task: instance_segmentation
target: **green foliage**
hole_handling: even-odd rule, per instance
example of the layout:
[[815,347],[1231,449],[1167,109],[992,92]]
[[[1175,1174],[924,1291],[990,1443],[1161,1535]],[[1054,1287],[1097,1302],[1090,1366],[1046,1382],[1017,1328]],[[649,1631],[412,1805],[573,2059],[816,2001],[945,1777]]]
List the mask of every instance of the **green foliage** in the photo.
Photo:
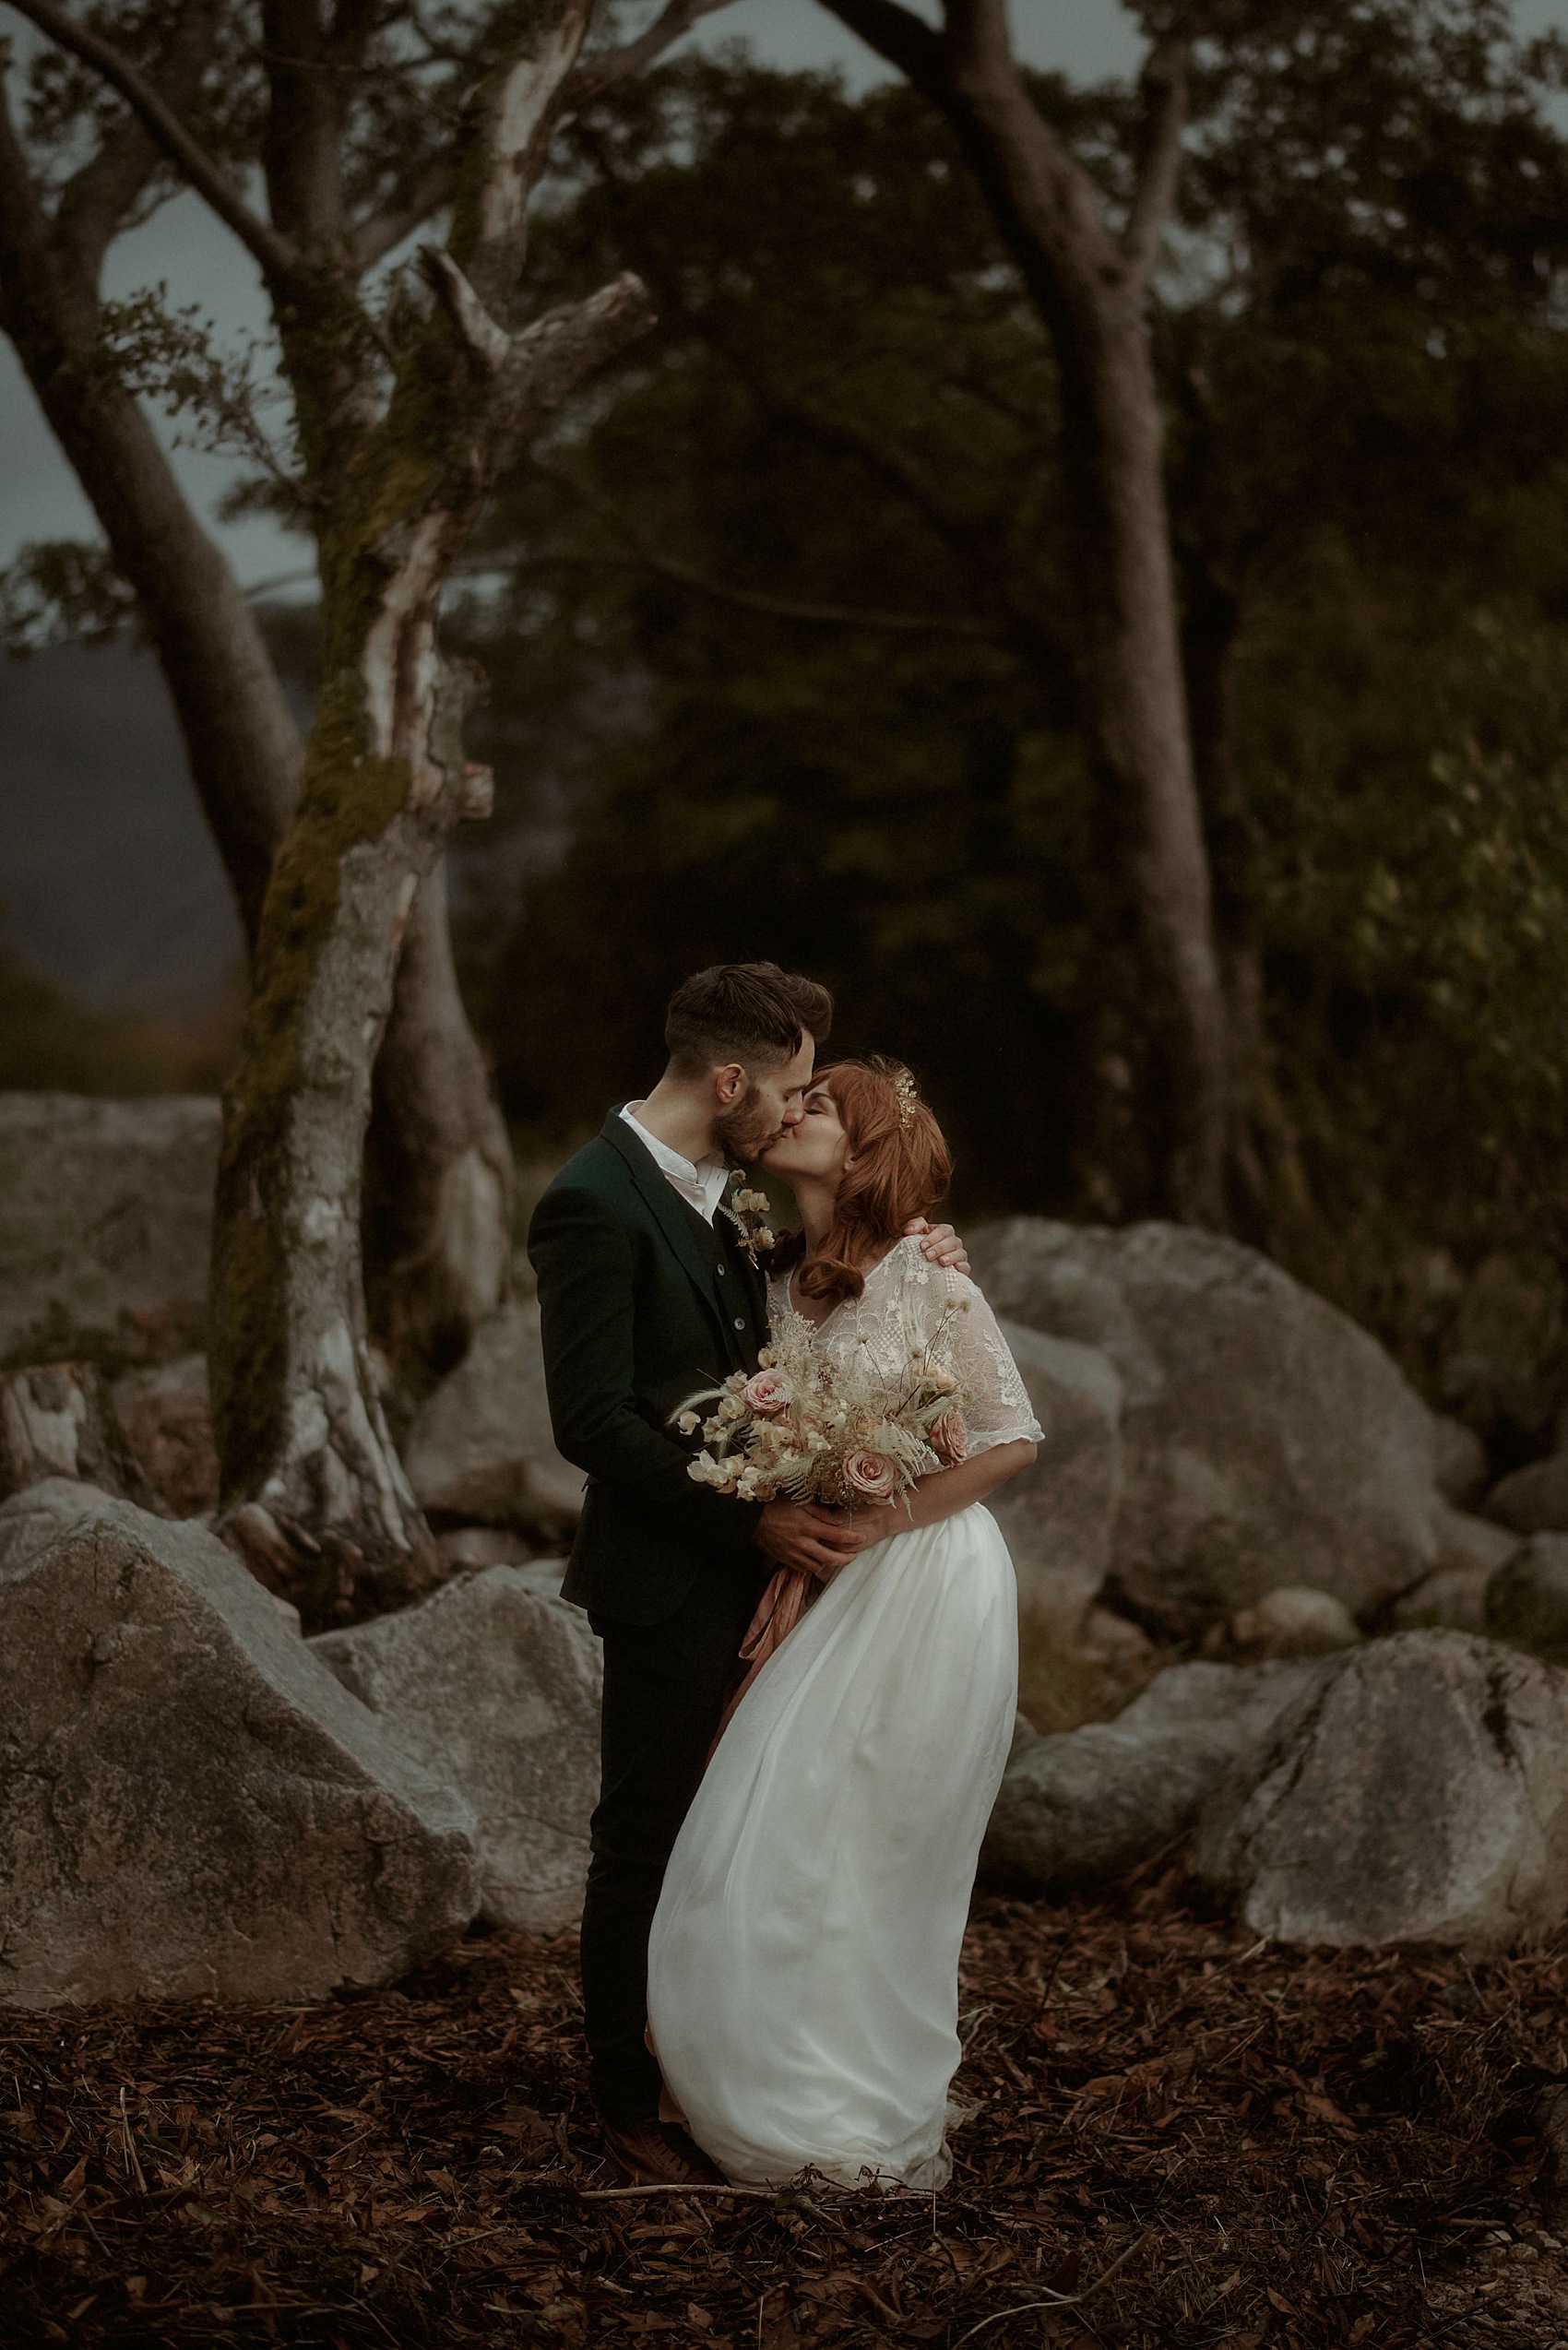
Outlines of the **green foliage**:
[[[1348,1221],[1382,1233],[1425,1231],[1471,1257],[1499,1244],[1543,1244],[1568,1260],[1568,1025],[1562,1017],[1563,947],[1568,929],[1568,627],[1517,609],[1464,608],[1429,634],[1414,580],[1392,609],[1363,596],[1326,613],[1288,667],[1303,697],[1292,759],[1277,766],[1265,796],[1273,837],[1269,926],[1277,967],[1275,1027],[1307,1133],[1319,1193]],[[1353,635],[1366,668],[1346,659]],[[1354,693],[1360,710],[1334,707]]]
[[154,401],[176,424],[175,443],[219,454],[236,455],[255,463],[281,509],[297,511],[311,503],[307,487],[293,477],[266,428],[266,410],[282,396],[257,381],[267,346],[254,338],[240,350],[220,350],[214,345],[212,323],[196,304],[174,304],[166,281],[120,301],[105,301],[99,309],[98,365],[137,398]]
[[16,659],[64,642],[105,643],[136,621],[136,599],[115,566],[107,546],[69,541],[30,542],[24,544],[13,563],[0,573],[0,645]]
[[[471,945],[513,1109],[556,1138],[588,1122],[596,1102],[647,1077],[671,981],[706,955],[766,952],[820,972],[844,995],[840,1041],[904,1052],[937,1088],[964,1137],[968,1197],[1038,1204],[1071,1191],[1062,1104],[1074,1090],[1075,1027],[1087,1001],[1087,786],[1069,722],[1074,686],[1059,624],[1070,568],[1049,446],[1055,371],[945,134],[899,89],[855,104],[824,80],[695,65],[627,96],[583,127],[583,191],[537,241],[535,266],[552,296],[629,263],[650,280],[665,325],[659,350],[622,370],[616,393],[558,439],[549,470],[517,481],[491,536],[517,564],[513,599],[478,640],[494,683],[488,744],[505,787],[511,744],[530,712],[536,746],[550,737],[549,711],[602,711],[618,679],[622,706],[590,762],[551,759],[550,784],[574,834],[564,868],[533,889],[510,946]],[[632,512],[638,539],[744,589],[955,623],[922,635],[797,624],[691,594],[641,570],[622,519]],[[542,807],[513,784],[510,806],[521,828],[540,824]],[[564,485],[591,474],[597,506]]]
[[[1140,1140],[1124,1107],[1144,1027],[1126,955],[1115,813],[1097,805],[1078,751],[1070,627],[1073,581],[1051,353],[941,124],[899,88],[852,100],[826,79],[766,75],[738,60],[674,69],[588,112],[537,255],[543,296],[636,266],[656,289],[664,331],[559,432],[549,465],[513,484],[486,557],[511,574],[510,601],[468,622],[494,679],[491,747],[527,876],[509,940],[493,887],[464,947],[514,1113],[555,1140],[593,1123],[606,1098],[647,1082],[670,982],[709,955],[766,952],[822,973],[842,994],[841,1043],[897,1050],[917,1065],[958,1141],[963,1205],[1135,1210]],[[1228,913],[1260,940],[1275,1098],[1300,1137],[1319,1217],[1302,1268],[1375,1313],[1377,1267],[1422,1244],[1474,1260],[1498,1245],[1568,1246],[1562,1212],[1568,1045],[1555,995],[1568,863],[1559,676],[1568,618],[1568,148],[1541,104],[1557,63],[1508,47],[1498,9],[1407,0],[1253,14],[1243,35],[1205,47],[1182,239],[1162,282],[1155,333],[1170,416],[1173,513],[1214,838]],[[1042,81],[1039,98],[1109,184],[1124,184],[1130,112],[1114,95],[1074,97]],[[812,624],[726,603],[725,586],[792,602],[966,619],[980,638]],[[586,711],[603,719],[587,753],[563,749]]]

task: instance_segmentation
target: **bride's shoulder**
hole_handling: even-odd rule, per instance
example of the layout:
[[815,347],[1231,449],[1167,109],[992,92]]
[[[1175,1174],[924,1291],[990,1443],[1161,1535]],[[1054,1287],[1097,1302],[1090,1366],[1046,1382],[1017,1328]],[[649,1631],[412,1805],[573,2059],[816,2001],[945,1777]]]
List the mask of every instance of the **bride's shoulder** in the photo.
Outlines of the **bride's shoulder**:
[[928,1292],[937,1302],[967,1301],[982,1296],[976,1283],[965,1274],[932,1262],[924,1254],[919,1235],[904,1235],[891,1252],[891,1260],[897,1263],[907,1286]]

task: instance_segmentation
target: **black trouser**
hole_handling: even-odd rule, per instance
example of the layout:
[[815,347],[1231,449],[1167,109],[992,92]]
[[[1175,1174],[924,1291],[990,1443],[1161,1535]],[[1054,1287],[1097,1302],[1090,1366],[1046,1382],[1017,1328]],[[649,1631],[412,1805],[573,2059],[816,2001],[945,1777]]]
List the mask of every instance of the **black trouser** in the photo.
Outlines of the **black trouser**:
[[581,1929],[581,1970],[592,2095],[604,2119],[620,2125],[653,2117],[657,2110],[661,2079],[646,2042],[647,1941],[668,1857],[696,1790],[737,1667],[739,1649],[766,1573],[759,1561],[759,1572],[704,1568],[682,1607],[661,1623],[643,1627],[590,1615],[604,1649],[600,1798],[591,1821],[592,1849]]

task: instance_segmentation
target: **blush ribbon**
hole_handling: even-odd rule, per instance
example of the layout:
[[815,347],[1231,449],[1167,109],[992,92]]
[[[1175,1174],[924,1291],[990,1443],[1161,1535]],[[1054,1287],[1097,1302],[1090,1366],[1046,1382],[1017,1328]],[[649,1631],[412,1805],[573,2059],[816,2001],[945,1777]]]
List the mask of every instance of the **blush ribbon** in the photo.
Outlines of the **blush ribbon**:
[[723,1714],[715,1741],[715,1746],[761,1668],[795,1627],[803,1609],[808,1585],[813,1579],[808,1570],[781,1566],[776,1571],[765,1589],[739,1650],[740,1660],[749,1668],[731,1695]]

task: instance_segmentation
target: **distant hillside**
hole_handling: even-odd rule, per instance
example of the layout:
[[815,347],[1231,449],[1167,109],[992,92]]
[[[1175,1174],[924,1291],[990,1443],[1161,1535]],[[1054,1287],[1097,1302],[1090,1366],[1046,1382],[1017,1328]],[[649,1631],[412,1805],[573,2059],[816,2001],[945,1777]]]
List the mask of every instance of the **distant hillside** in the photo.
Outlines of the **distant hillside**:
[[102,648],[61,647],[19,662],[0,659],[0,902],[6,938],[30,964],[99,1008],[163,1013],[202,1006],[220,992],[241,953],[240,925],[186,769],[183,746],[156,662],[147,651],[117,643]]

